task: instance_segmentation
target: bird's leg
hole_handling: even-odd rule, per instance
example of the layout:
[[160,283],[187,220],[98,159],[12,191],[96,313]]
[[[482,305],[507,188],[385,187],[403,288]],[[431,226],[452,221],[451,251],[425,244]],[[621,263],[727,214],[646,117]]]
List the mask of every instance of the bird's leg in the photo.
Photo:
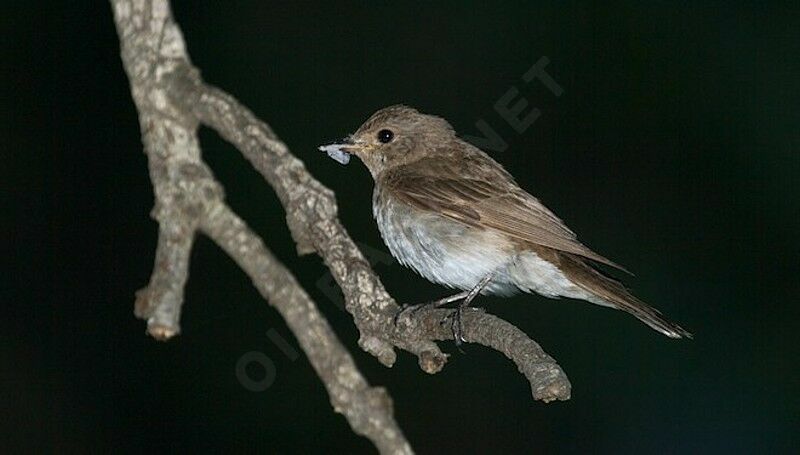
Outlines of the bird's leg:
[[455,342],[457,346],[465,341],[462,336],[463,331],[462,320],[461,320],[463,308],[467,307],[490,282],[494,275],[494,273],[490,273],[479,281],[477,285],[467,292],[463,300],[455,310],[452,328]]
[[436,308],[438,308],[452,302],[462,300],[468,297],[471,291],[463,291],[456,294],[433,301],[422,305],[430,305]]
[[431,307],[434,308],[438,308],[452,302],[462,300],[468,297],[471,291],[463,291],[456,294],[445,297],[434,301],[410,305],[403,305],[402,307],[394,317],[394,322],[396,326],[398,320],[406,311],[410,311],[413,314],[425,308]]

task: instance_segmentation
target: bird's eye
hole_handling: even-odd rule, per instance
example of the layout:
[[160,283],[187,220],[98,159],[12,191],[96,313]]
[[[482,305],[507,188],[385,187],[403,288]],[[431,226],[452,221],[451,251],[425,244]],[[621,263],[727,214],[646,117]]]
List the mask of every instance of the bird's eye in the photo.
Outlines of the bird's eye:
[[391,130],[385,129],[383,129],[378,132],[377,138],[378,137],[379,142],[384,143],[384,144],[389,142],[393,139],[394,135],[394,134]]

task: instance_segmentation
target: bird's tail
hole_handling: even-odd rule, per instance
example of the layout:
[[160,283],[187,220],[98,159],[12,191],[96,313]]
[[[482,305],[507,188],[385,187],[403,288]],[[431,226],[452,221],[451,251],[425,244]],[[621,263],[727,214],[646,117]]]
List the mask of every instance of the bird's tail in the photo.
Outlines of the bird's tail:
[[671,338],[692,338],[692,334],[677,324],[668,320],[656,309],[638,299],[629,292],[622,283],[605,275],[596,269],[584,259],[567,253],[560,253],[558,259],[562,270],[572,282],[598,299],[595,303],[608,306],[628,312],[655,330]]

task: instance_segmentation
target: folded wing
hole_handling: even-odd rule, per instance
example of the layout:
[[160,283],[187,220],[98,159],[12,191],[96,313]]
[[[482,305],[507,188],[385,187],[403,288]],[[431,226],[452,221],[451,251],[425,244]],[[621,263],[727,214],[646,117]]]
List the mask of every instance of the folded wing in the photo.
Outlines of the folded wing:
[[627,272],[623,267],[592,251],[578,241],[576,236],[561,220],[534,197],[518,187],[504,171],[481,178],[461,176],[455,178],[445,169],[436,169],[434,163],[419,163],[387,175],[383,180],[383,187],[390,192],[399,200],[418,209],[431,211],[465,224],[479,228],[496,230],[523,244],[528,243],[578,255]]

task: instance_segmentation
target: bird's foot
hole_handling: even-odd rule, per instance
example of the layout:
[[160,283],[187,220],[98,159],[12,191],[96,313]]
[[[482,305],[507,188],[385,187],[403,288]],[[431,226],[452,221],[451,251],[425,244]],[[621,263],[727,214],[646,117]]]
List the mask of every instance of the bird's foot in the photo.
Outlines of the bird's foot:
[[490,273],[482,279],[475,287],[468,291],[461,302],[455,310],[453,317],[452,329],[454,341],[459,350],[462,343],[466,341],[463,337],[463,330],[462,313],[465,308],[469,307],[471,303],[476,297],[489,283],[493,277],[495,273]]
[[456,294],[433,301],[416,304],[405,304],[401,305],[401,309],[395,314],[393,320],[395,325],[397,325],[398,321],[404,314],[408,313],[413,316],[418,312],[430,308],[438,308],[447,304],[453,302],[465,299],[469,294],[468,290],[457,294]]

